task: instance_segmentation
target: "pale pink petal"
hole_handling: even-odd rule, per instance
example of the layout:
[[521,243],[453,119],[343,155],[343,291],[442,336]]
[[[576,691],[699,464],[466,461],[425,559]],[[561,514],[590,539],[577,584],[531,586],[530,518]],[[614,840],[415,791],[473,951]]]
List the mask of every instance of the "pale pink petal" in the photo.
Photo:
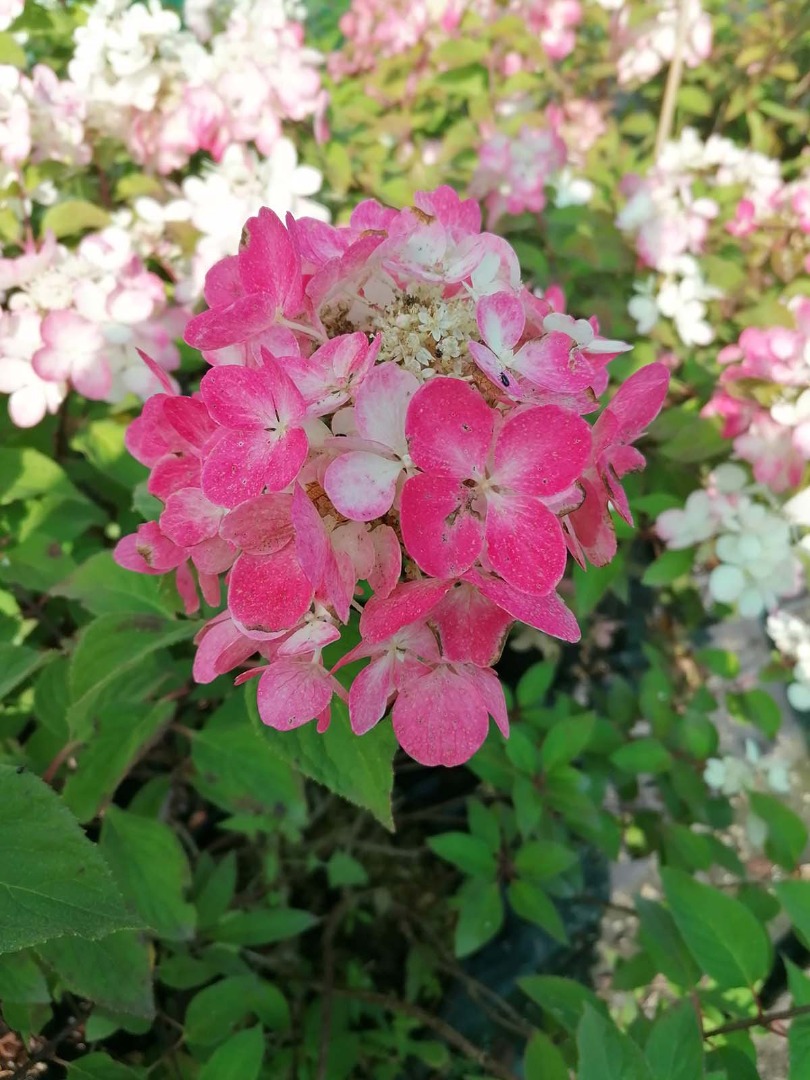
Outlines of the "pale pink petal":
[[257,692],[257,701],[260,718],[265,725],[282,731],[294,729],[315,719],[329,706],[334,692],[333,678],[319,664],[307,659],[284,658],[275,660],[266,668],[260,679]]
[[242,555],[236,560],[229,579],[228,602],[233,619],[242,630],[254,634],[272,634],[293,627],[310,607],[314,591],[297,558],[293,544],[269,555]]
[[217,535],[223,511],[208,500],[198,488],[188,487],[175,492],[169,496],[159,520],[161,531],[175,543],[186,548],[191,547]]
[[424,619],[448,591],[452,581],[420,580],[401,584],[385,599],[372,597],[365,605],[360,621],[360,632],[364,642],[372,644],[389,639],[403,628]]
[[400,543],[393,528],[387,525],[378,525],[371,533],[373,548],[373,562],[367,578],[368,584],[376,596],[383,598],[388,597],[399,581],[402,567],[402,556]]
[[239,298],[224,307],[217,306],[194,317],[187,323],[183,338],[190,347],[206,351],[217,350],[243,342],[269,328],[275,321],[277,314],[276,297],[267,293],[255,293]]
[[230,541],[246,552],[253,554],[270,554],[284,547],[293,537],[293,526],[291,512],[292,496],[284,492],[258,496],[241,503],[226,516],[220,526],[220,536]]
[[116,562],[127,569],[150,573],[163,573],[179,566],[186,561],[186,552],[176,545],[167,537],[163,535],[157,522],[153,521],[142,524],[134,534],[122,538],[115,547],[113,555]]
[[403,750],[421,764],[431,766],[441,765],[450,767],[463,764],[476,753],[486,739],[489,726],[487,706],[475,691],[471,693],[469,683],[445,665],[412,681],[399,692],[392,713],[392,722],[395,735]]
[[370,521],[383,515],[390,509],[395,497],[397,481],[402,469],[401,461],[388,459],[376,454],[360,451],[354,451],[340,456],[330,463],[324,475],[323,486],[330,499],[339,512],[352,521]]
[[450,661],[475,664],[480,667],[486,667],[496,662],[501,653],[508,629],[514,620],[511,616],[486,597],[473,585],[467,582],[458,582],[446,595],[430,615],[431,623],[437,627],[441,638],[443,656]]
[[294,631],[278,648],[276,656],[285,656],[307,655],[324,648],[340,638],[340,630],[333,624],[324,621],[319,618],[307,623],[298,630]]
[[203,541],[192,548],[188,549],[188,553],[195,567],[205,577],[217,576],[229,569],[238,553],[236,547],[217,536]]
[[390,696],[395,690],[393,679],[394,658],[391,653],[387,653],[371,662],[354,677],[349,693],[349,710],[352,730],[357,735],[363,735],[373,728],[385,714]]
[[196,614],[200,607],[200,602],[196,583],[188,562],[184,562],[177,568],[175,577],[176,587],[184,606],[185,614],[189,616]]
[[462,478],[482,473],[491,442],[495,414],[477,390],[460,380],[444,377],[431,378],[418,390],[411,400],[407,411],[405,431],[412,459],[419,468],[444,475]]
[[278,421],[272,384],[264,370],[253,370],[232,366],[210,368],[201,381],[200,390],[203,401],[211,416],[218,424],[236,430],[264,429],[270,425],[276,426]]
[[292,520],[295,534],[295,551],[303,571],[315,589],[319,588],[324,578],[328,559],[335,560],[327,531],[317,510],[299,483],[295,489],[291,505]]
[[405,434],[405,423],[409,402],[420,386],[416,376],[394,363],[388,362],[375,366],[365,378],[357,394],[355,404],[355,420],[358,432],[366,438],[384,445],[399,453],[406,451]]
[[490,494],[487,501],[486,536],[487,556],[492,567],[502,578],[522,591],[542,595],[552,590],[560,580],[565,570],[567,551],[561,527],[557,518],[537,500],[526,496]]
[[495,445],[493,479],[499,486],[516,490],[529,495],[552,496],[569,487],[581,474],[589,459],[591,447],[591,431],[589,425],[577,415],[555,406],[549,405],[526,408],[510,416],[498,434]]
[[492,350],[478,342],[470,341],[467,345],[475,363],[480,369],[495,385],[507,390],[512,388],[514,376],[504,370],[504,366]]
[[401,499],[401,531],[405,548],[423,572],[438,578],[453,578],[471,567],[481,553],[484,536],[484,523],[470,506],[475,494],[456,478],[429,473],[422,473],[408,479],[403,488]]
[[193,667],[193,677],[195,682],[203,684],[211,682],[220,675],[240,665],[256,652],[257,642],[245,637],[236,627],[230,619],[226,618],[208,624],[198,641]]
[[520,300],[512,294],[504,292],[497,292],[483,297],[478,303],[476,309],[476,319],[479,330],[484,340],[497,356],[507,350],[513,350],[523,333],[525,325],[525,314]]

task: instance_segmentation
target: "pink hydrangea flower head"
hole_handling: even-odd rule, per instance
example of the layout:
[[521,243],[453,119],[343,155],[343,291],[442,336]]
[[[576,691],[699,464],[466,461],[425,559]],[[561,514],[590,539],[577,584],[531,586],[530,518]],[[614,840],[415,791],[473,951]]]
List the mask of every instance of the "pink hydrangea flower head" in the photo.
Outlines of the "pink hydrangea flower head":
[[[366,200],[342,227],[308,219],[285,222],[265,209],[247,223],[242,250],[211,268],[205,283],[207,310],[190,321],[186,338],[211,362],[196,395],[182,396],[165,376],[126,436],[130,451],[151,470],[149,489],[164,505],[158,519],[118,543],[116,560],[145,574],[175,572],[189,611],[203,598],[223,609],[199,633],[195,678],[203,682],[238,668],[237,682],[255,679],[261,721],[281,732],[312,722],[325,731],[335,693],[347,699],[352,730],[362,736],[390,713],[394,732],[405,751],[424,764],[453,766],[467,760],[485,740],[491,719],[505,736],[509,728],[502,690],[492,668],[516,619],[569,643],[579,638],[577,622],[557,592],[570,554],[602,564],[611,554],[610,504],[632,521],[620,478],[644,462],[632,444],[661,407],[669,376],[662,365],[649,365],[625,382],[593,426],[584,420],[606,387],[608,363],[628,346],[602,337],[595,320],[564,314],[560,290],[535,296],[521,286],[518,259],[506,240],[482,231],[480,208],[445,187],[415,195],[415,206],[399,212]],[[323,657],[358,615],[359,642],[330,670]],[[334,672],[355,660],[365,663],[346,694]]]

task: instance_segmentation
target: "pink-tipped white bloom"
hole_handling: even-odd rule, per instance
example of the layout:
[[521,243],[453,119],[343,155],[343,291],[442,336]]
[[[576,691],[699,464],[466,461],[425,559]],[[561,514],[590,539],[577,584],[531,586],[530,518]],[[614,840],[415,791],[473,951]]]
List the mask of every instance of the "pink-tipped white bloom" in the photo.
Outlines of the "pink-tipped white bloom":
[[492,667],[516,618],[566,641],[578,640],[577,623],[556,592],[571,548],[579,560],[608,561],[613,534],[607,503],[632,520],[619,478],[644,462],[630,444],[662,406],[668,372],[653,364],[626,382],[592,429],[580,414],[593,411],[606,382],[605,365],[627,346],[599,337],[595,323],[558,313],[559,296],[535,297],[521,286],[515,253],[502,239],[483,232],[477,205],[444,188],[417,194],[415,207],[397,213],[368,200],[340,228],[312,219],[282,221],[266,208],[247,222],[242,249],[213,266],[205,281],[208,310],[190,320],[185,337],[213,363],[195,397],[182,397],[166,380],[127,434],[130,451],[152,470],[148,489],[165,503],[161,516],[118,544],[115,556],[123,566],[149,573],[175,572],[189,610],[199,603],[193,575],[208,603],[218,603],[220,577],[227,586],[227,606],[200,635],[195,677],[205,681],[260,656],[236,681],[258,677],[258,709],[264,724],[282,731],[313,721],[324,731],[334,694],[345,695],[323,657],[358,608],[361,642],[337,664],[368,660],[347,694],[352,729],[362,735],[390,712],[401,747],[423,764],[459,765],[482,745],[492,719],[505,735],[509,731],[503,695]]

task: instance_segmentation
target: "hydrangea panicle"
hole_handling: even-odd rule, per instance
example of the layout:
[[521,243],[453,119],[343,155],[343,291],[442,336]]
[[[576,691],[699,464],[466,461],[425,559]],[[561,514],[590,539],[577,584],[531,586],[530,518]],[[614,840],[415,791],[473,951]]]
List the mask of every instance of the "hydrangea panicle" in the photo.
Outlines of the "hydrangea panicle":
[[[183,398],[166,383],[130,428],[127,446],[151,471],[148,489],[165,503],[160,517],[119,542],[115,557],[125,566],[148,573],[177,572],[190,610],[198,604],[193,572],[208,603],[222,577],[228,604],[199,634],[195,678],[203,682],[259,658],[237,681],[258,677],[257,702],[263,723],[283,731],[313,721],[325,731],[334,694],[347,699],[352,729],[361,736],[391,711],[394,732],[405,751],[424,764],[456,765],[468,759],[486,739],[490,717],[505,736],[509,729],[503,693],[492,667],[516,618],[568,642],[579,638],[577,623],[556,592],[571,551],[600,563],[610,556],[610,506],[632,521],[620,480],[644,461],[631,444],[661,408],[669,376],[662,365],[650,365],[628,380],[592,428],[581,414],[593,412],[607,384],[606,364],[627,345],[601,338],[595,320],[575,320],[522,288],[516,256],[505,241],[482,231],[479,207],[446,188],[417,194],[414,207],[397,212],[367,200],[341,228],[312,219],[282,220],[265,208],[247,222],[240,252],[215,265],[206,278],[207,310],[190,321],[185,338],[212,362],[195,396]],[[329,671],[322,651],[336,640],[357,609],[361,641]],[[347,694],[335,674],[345,663],[368,660]],[[593,545],[586,533],[596,520],[602,543]],[[360,582],[372,595],[360,606]]]

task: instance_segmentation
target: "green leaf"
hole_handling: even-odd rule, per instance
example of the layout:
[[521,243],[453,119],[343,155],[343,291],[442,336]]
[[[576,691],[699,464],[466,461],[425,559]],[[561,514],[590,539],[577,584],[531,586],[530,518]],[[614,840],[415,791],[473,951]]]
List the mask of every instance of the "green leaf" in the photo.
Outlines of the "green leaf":
[[27,502],[35,497],[47,494],[71,495],[75,497],[82,498],[70,482],[62,469],[49,458],[34,449],[26,448],[0,448],[0,505],[6,505],[19,500]]
[[264,739],[258,741],[241,695],[232,695],[227,702],[211,716],[202,730],[195,731],[191,737],[192,761],[197,772],[194,785],[208,798],[231,813],[247,813],[259,816],[271,816],[289,820],[291,824],[303,825],[306,819],[300,779],[270,748]]
[[527,1044],[523,1062],[523,1068],[525,1080],[568,1080],[570,1073],[561,1053],[546,1034],[536,1030],[532,1035]]
[[704,1080],[704,1060],[701,1029],[693,1002],[683,1000],[656,1019],[645,1047],[645,1055],[654,1080]]
[[657,969],[678,987],[693,988],[701,978],[701,972],[687,948],[670,912],[660,904],[640,897],[635,897],[635,905],[640,918],[639,942],[650,956]]
[[268,982],[250,974],[224,978],[199,991],[191,1001],[186,1012],[185,1027],[187,1041],[193,1047],[212,1047],[226,1041],[235,1027],[248,1017],[257,1017],[266,1027],[276,1030],[288,1028],[290,1022],[289,1009],[285,998],[277,988]]
[[[197,910],[198,924],[201,928],[208,927],[217,922],[227,910],[236,890],[238,866],[235,851],[229,851],[216,865],[207,855],[199,860],[195,873],[195,893],[194,902]],[[205,876],[201,878],[201,866],[206,868]]]
[[28,63],[24,49],[17,42],[11,33],[4,32],[0,34],[0,64],[13,66],[20,69],[24,69]]
[[[791,1019],[788,1035],[789,1059],[790,1070],[787,1080],[804,1080],[810,1073],[810,1015],[805,1014]],[[806,975],[790,961],[786,960],[789,989],[793,999],[793,1006],[810,1006],[810,978]]]
[[595,717],[591,715],[583,715],[568,719],[556,724],[547,734],[541,748],[541,760],[543,769],[548,772],[560,765],[568,764],[580,754],[589,744],[594,731]]
[[786,881],[774,885],[774,892],[785,910],[799,935],[806,945],[810,948],[810,882],[804,881]]
[[0,999],[6,1003],[12,1002],[26,1005],[46,1004],[51,1000],[45,977],[30,951],[25,950],[17,953],[10,953],[0,957]]
[[550,975],[534,975],[517,979],[519,988],[556,1021],[563,1028],[570,1033],[576,1032],[586,1006],[607,1017],[607,1008],[591,989],[571,979]]
[[730,896],[697,881],[683,871],[663,867],[661,873],[666,897],[674,919],[692,955],[704,971],[717,981],[721,988],[752,986],[767,975],[770,970],[772,955],[771,943],[765,930],[748,908]]
[[739,656],[732,651],[720,649],[706,648],[695,652],[695,659],[715,674],[727,679],[733,679],[739,674],[740,668]]
[[148,1075],[143,1068],[133,1068],[113,1059],[103,1051],[84,1055],[78,1060],[68,1064],[67,1080],[141,1080]]
[[210,932],[210,936],[217,941],[245,946],[265,945],[288,939],[304,932],[314,926],[318,921],[317,917],[304,910],[292,908],[278,908],[269,910],[233,911],[226,913]]
[[190,621],[170,621],[155,614],[134,613],[101,615],[81,631],[72,659],[69,678],[71,702],[68,712],[68,724],[74,737],[85,738],[92,728],[94,712],[104,691],[117,684],[124,686],[127,674],[149,655],[193,636],[200,624]]
[[535,884],[518,879],[509,884],[508,893],[510,905],[519,917],[540,927],[556,940],[564,944],[568,944],[568,936],[558,910],[545,891]]
[[50,788],[32,774],[0,764],[0,885],[0,953],[11,952],[63,935],[76,935],[86,938],[100,938],[116,930],[140,925],[140,921],[126,910],[122,897],[98,850],[84,835],[75,820]]
[[517,850],[514,861],[515,867],[521,876],[534,881],[544,882],[563,874],[578,863],[578,855],[573,848],[552,841],[539,840],[526,842]]
[[647,567],[641,579],[643,584],[650,586],[661,586],[666,585],[691,572],[695,552],[691,549],[665,551]]
[[753,791],[748,794],[751,808],[756,816],[765,822],[768,831],[765,846],[765,852],[774,862],[788,870],[793,870],[798,864],[808,843],[808,829],[800,817],[780,800],[771,795]]
[[198,1074],[198,1080],[257,1080],[261,1071],[264,1052],[264,1035],[261,1027],[253,1027],[239,1032],[231,1037],[217,1049]]
[[114,1012],[150,1018],[155,1014],[152,994],[150,953],[145,938],[133,931],[124,931],[107,936],[98,941],[89,941],[66,937],[48,941],[38,947],[37,952],[46,965],[54,971],[67,989]]
[[672,758],[670,753],[660,741],[652,737],[643,737],[632,740],[612,753],[609,758],[615,765],[624,771],[635,775],[644,774],[655,775],[667,771],[672,763]]
[[781,709],[770,693],[758,688],[739,693],[730,693],[726,695],[726,703],[730,713],[738,720],[752,724],[758,728],[769,738],[774,738],[780,729],[782,717]]
[[427,838],[427,844],[435,854],[456,866],[464,873],[490,879],[495,878],[498,869],[494,855],[485,841],[468,833],[450,832]]
[[393,760],[396,744],[390,724],[382,723],[365,735],[358,737],[350,729],[347,706],[338,698],[332,702],[332,722],[325,733],[318,734],[313,723],[288,732],[274,731],[263,726],[258,716],[255,685],[247,687],[248,708],[259,738],[284,761],[308,777],[322,784],[337,795],[369,811],[388,829],[393,831],[391,796],[393,781]]
[[0,643],[0,701],[4,698],[21,683],[27,679],[47,661],[53,657],[54,653],[47,651],[38,651],[21,646]]
[[504,912],[500,886],[495,882],[483,883],[477,880],[468,883],[470,887],[459,891],[459,912],[454,941],[455,955],[460,958],[467,956],[475,952],[495,936],[503,924]]
[[533,664],[526,670],[519,680],[516,691],[517,704],[521,709],[525,709],[542,704],[553,682],[556,669],[555,665],[548,661]]
[[185,900],[185,894],[191,883],[191,876],[185,853],[176,836],[166,824],[111,806],[105,813],[100,846],[124,896],[130,900],[146,925],[164,939],[178,941],[193,938],[196,918],[195,908]]
[[117,565],[109,551],[102,551],[92,556],[78,567],[70,576],[50,590],[51,594],[77,600],[94,615],[118,615],[130,613],[145,613],[171,617],[175,613],[161,586],[160,577],[135,573]]
[[367,885],[369,880],[367,872],[360,862],[345,852],[335,851],[331,856],[326,865],[327,877],[330,887],[336,888]]
[[728,445],[713,422],[696,416],[683,419],[674,437],[660,447],[660,451],[663,456],[680,463],[697,463],[711,459],[727,453]]
[[110,223],[109,213],[100,206],[84,200],[70,199],[54,205],[45,212],[41,224],[41,232],[51,231],[59,239],[90,229],[103,229]]
[[117,707],[106,707],[97,718],[97,726],[88,745],[78,756],[77,768],[68,776],[63,793],[63,800],[81,822],[91,820],[112,797],[119,785],[137,760],[155,740],[174,715],[175,709],[172,701],[160,701],[150,708],[141,702],[135,703],[123,702]]
[[577,1032],[577,1043],[579,1055],[578,1080],[660,1080],[650,1070],[640,1049],[628,1036],[621,1033],[613,1022],[586,1004]]

